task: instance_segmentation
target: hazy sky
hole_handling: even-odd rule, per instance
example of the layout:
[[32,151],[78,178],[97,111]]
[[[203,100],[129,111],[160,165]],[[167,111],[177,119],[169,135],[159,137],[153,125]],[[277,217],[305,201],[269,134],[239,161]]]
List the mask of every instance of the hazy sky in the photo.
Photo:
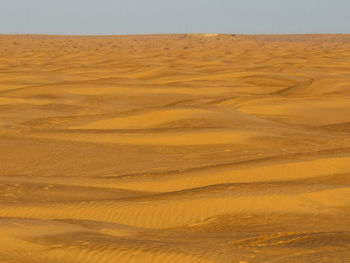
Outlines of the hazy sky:
[[350,33],[350,0],[0,0],[0,33],[34,33],[57,34],[112,34],[179,33],[203,33],[207,32],[230,33]]

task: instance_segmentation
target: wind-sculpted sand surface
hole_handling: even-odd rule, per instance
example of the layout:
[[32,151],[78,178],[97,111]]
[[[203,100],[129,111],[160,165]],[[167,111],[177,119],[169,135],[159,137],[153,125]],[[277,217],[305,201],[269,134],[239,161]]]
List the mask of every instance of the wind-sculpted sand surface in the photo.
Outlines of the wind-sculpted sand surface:
[[86,37],[46,36],[0,36],[0,263],[163,263],[210,262],[214,263],[307,262],[350,262],[350,35],[249,36],[206,34],[185,35]]

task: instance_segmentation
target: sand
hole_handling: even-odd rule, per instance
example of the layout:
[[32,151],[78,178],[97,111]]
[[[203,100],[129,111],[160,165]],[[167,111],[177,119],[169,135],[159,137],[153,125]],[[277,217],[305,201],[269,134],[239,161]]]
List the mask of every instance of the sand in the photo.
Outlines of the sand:
[[350,35],[250,36],[245,35],[189,34],[183,35],[107,36],[100,37],[76,36],[0,35],[0,263],[128,263],[203,262],[221,263],[300,262],[350,262]]

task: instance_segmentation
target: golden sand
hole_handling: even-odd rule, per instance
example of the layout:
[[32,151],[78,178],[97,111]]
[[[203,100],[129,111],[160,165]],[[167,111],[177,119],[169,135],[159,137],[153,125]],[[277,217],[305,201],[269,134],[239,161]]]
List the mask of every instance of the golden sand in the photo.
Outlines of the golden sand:
[[350,262],[350,35],[247,36],[208,34],[178,35],[79,37],[57,36],[0,36],[0,263],[125,263],[210,262],[215,263],[306,262]]

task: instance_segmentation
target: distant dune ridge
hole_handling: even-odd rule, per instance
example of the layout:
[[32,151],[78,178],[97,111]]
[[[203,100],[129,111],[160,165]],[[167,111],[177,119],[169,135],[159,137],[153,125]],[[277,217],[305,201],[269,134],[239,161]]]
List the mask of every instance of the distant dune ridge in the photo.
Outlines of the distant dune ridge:
[[0,262],[9,263],[123,263],[208,262],[237,263],[284,262],[350,262],[350,35],[258,35],[183,34],[179,35],[82,36],[0,35]]

